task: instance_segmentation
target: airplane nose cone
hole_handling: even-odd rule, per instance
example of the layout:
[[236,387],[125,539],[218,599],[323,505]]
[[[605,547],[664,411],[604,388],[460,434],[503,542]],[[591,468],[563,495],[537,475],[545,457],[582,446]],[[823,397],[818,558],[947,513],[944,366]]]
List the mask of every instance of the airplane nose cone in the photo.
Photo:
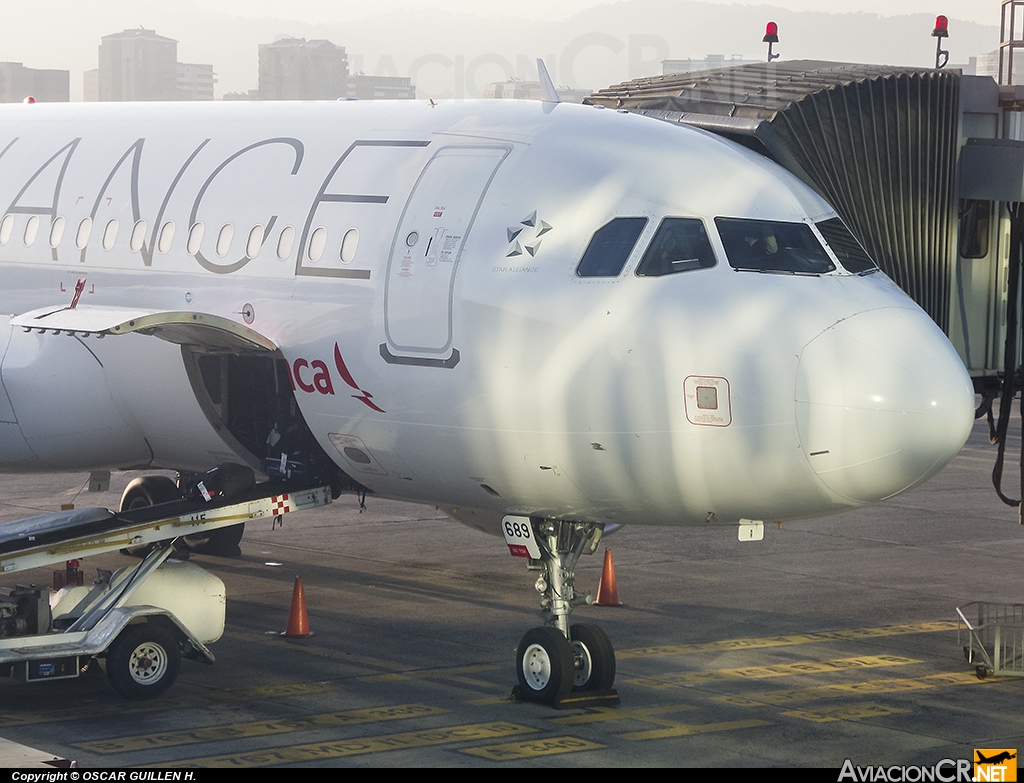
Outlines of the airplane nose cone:
[[859,504],[882,500],[920,483],[938,472],[962,447],[973,427],[975,398],[971,380],[953,347],[926,313],[906,308],[887,308],[863,312],[836,323],[805,346],[799,358],[796,389],[797,425],[802,448],[813,470],[830,490]]

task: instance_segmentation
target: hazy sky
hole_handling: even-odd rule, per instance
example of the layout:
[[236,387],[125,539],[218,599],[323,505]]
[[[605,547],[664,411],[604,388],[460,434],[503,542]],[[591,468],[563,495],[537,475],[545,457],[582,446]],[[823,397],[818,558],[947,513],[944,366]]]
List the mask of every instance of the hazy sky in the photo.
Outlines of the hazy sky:
[[[49,0],[30,3],[4,2],[4,23],[0,27],[0,61],[22,61],[27,67],[69,69],[72,101],[82,99],[82,72],[96,67],[100,37],[128,28],[145,27],[177,40],[180,62],[213,63],[217,78],[216,94],[246,91],[257,86],[257,47],[283,34],[328,39],[347,48],[351,69],[372,74],[411,76],[423,96],[458,97],[478,95],[483,84],[513,75],[529,78],[536,57],[544,57],[557,83],[592,88],[659,72],[661,58],[701,58],[712,52],[761,57],[763,24],[777,13],[810,11],[837,14],[861,14],[848,22],[836,20],[827,34],[815,20],[790,17],[783,32],[783,57],[924,65],[934,60],[934,39],[930,39],[931,18],[940,13],[951,18],[951,63],[966,63],[969,57],[997,48],[1001,1],[995,0],[775,0],[763,3],[749,0],[730,14],[711,7],[741,5],[717,0],[695,0],[701,7],[665,0],[648,0],[642,6],[594,0],[257,0]],[[903,17],[903,24],[864,26],[865,17]],[[907,26],[907,14],[924,14]]]
[[[583,9],[601,4],[593,0],[517,0],[513,2],[489,0],[374,0],[371,4],[361,0],[290,0],[286,3],[276,0],[221,0],[215,4],[220,10],[245,17],[266,16],[287,16],[293,18],[318,18],[323,21],[347,21],[378,13],[404,9],[440,8],[450,12],[499,17],[517,16],[545,20],[564,19]],[[1001,0],[842,0],[775,0],[764,4],[796,11],[825,11],[834,13],[867,12],[888,16],[914,13],[943,14],[948,17],[986,24],[999,24]],[[133,5],[120,0],[105,1],[89,0],[93,7]],[[43,7],[52,7],[52,3],[44,3]]]

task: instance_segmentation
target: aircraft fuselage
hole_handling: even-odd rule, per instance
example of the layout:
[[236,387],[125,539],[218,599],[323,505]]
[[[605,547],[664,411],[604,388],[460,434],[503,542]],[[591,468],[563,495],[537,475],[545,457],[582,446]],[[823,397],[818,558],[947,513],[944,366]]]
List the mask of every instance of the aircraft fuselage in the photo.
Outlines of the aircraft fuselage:
[[[231,321],[275,345],[303,417],[323,451],[354,479],[380,495],[437,504],[465,523],[494,531],[504,513],[604,523],[701,524],[819,516],[881,500],[926,480],[961,448],[973,420],[972,384],[954,350],[929,317],[878,270],[847,271],[823,237],[821,225],[836,212],[800,181],[769,161],[710,134],[596,107],[501,101],[477,103],[372,103],[28,105],[0,109],[0,459],[0,471],[34,471],[146,466],[198,470],[238,456],[238,446],[198,403],[178,345],[143,333],[99,336],[85,321],[91,309],[209,314]],[[735,268],[736,231],[751,223],[804,225],[828,264],[815,270]],[[654,244],[665,221],[679,218],[703,232],[712,254],[652,271]],[[76,295],[83,326],[57,333],[11,325],[11,318],[42,308],[65,309]],[[610,240],[581,265],[599,230],[611,224]]]

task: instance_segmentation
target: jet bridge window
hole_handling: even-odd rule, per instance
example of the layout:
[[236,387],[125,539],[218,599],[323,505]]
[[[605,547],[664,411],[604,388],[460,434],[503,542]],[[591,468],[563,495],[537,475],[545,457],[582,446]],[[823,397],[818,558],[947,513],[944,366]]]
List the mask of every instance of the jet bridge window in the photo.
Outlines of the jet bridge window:
[[875,271],[879,268],[856,238],[839,218],[834,218],[816,223],[816,226],[839,261],[847,271],[858,274]]
[[647,223],[647,217],[624,217],[614,219],[599,229],[593,236],[576,269],[576,276],[581,277],[614,277],[620,274]]
[[969,259],[976,259],[985,258],[989,252],[989,244],[990,228],[992,221],[993,201],[965,200],[962,204],[960,215],[959,234],[959,253],[962,258]]
[[664,218],[636,271],[637,276],[659,276],[715,266],[716,259],[702,221],[694,218]]
[[808,224],[718,217],[715,222],[722,240],[730,265],[737,270],[799,274],[822,274],[834,271],[835,267]]

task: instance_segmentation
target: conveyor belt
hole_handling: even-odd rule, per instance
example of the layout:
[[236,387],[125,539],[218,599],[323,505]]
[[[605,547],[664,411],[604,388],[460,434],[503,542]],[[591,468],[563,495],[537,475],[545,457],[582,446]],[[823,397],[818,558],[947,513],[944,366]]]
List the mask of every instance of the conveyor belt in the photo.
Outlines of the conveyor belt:
[[234,525],[258,518],[272,518],[291,512],[327,505],[331,502],[330,488],[326,486],[294,491],[264,484],[258,485],[249,496],[219,503],[183,500],[117,513],[101,508],[78,509],[44,514],[0,524],[0,572],[13,572],[64,561],[71,558],[111,551],[124,547],[151,543]]

